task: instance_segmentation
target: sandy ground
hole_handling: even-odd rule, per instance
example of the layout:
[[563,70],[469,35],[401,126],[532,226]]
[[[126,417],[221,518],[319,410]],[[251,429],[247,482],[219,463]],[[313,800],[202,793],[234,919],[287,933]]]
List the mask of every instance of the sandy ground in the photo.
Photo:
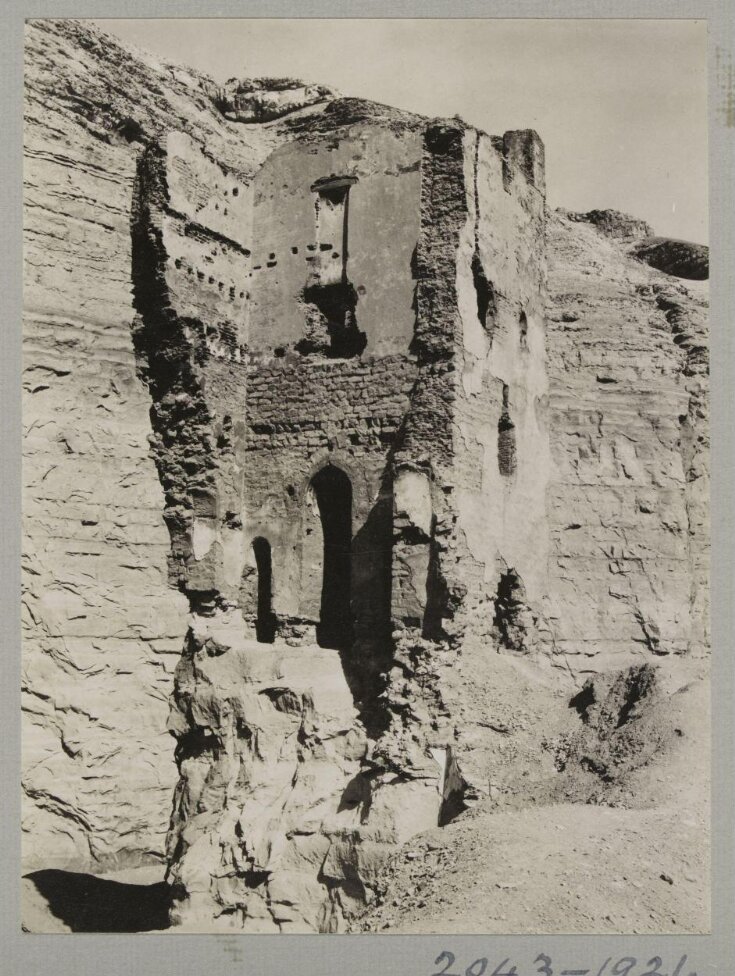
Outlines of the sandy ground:
[[701,867],[706,856],[701,823],[674,810],[635,811],[564,805],[481,816],[467,823],[457,823],[405,851],[383,905],[367,916],[371,929],[404,933],[668,933],[701,932],[709,930],[709,882]]
[[[709,681],[674,663],[667,676],[672,694],[664,694],[629,721],[644,726],[647,741],[657,743],[643,762],[609,782],[599,782],[590,790],[596,802],[543,802],[543,788],[535,787],[541,804],[522,809],[488,810],[486,802],[446,827],[412,839],[395,858],[379,902],[360,921],[360,929],[401,933],[702,933],[710,930]],[[580,797],[592,787],[592,777],[575,769],[572,761],[547,795]],[[523,777],[523,762],[516,757],[518,776]]]
[[[709,800],[709,683],[702,667],[668,660],[662,685],[655,694],[638,702],[622,722],[611,712],[596,729],[592,716],[586,721],[557,694],[549,697],[550,717],[564,704],[563,741],[571,741],[564,769],[548,776],[536,753],[545,722],[534,722],[518,732],[518,746],[508,755],[506,792],[467,811],[450,824],[413,838],[392,858],[376,901],[355,924],[353,930],[389,933],[698,933],[710,931]],[[28,932],[116,931],[159,932],[167,928],[167,889],[160,864],[96,876],[65,871],[39,871],[23,879],[23,927]],[[589,758],[609,762],[612,755],[620,765],[602,777],[588,770]],[[500,667],[495,664],[499,697],[505,697]],[[587,738],[569,740],[576,724]],[[506,681],[517,672],[508,662]],[[523,698],[534,697],[529,685]],[[509,788],[514,776],[518,789]]]

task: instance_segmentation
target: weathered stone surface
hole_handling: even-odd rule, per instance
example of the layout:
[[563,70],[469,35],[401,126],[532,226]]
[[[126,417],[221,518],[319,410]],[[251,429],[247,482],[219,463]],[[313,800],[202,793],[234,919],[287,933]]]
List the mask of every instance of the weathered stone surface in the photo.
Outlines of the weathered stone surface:
[[[161,858],[176,772],[165,727],[166,706],[186,624],[186,603],[168,584],[169,537],[162,519],[163,495],[150,454],[150,396],[139,378],[131,334],[133,319],[130,224],[137,159],[146,140],[176,119],[181,130],[194,131],[228,160],[239,142],[211,104],[206,81],[192,72],[146,64],[97,31],[73,21],[29,22],[26,35],[25,163],[24,470],[24,863],[28,866],[89,868]],[[240,163],[258,153],[242,143]]]
[[674,239],[654,236],[654,231],[647,223],[629,215],[612,210],[595,210],[584,213],[578,213],[560,210],[560,215],[571,221],[589,223],[607,237],[632,244],[630,254],[654,268],[676,277],[694,280],[703,280],[709,277],[709,248],[705,245]]
[[708,647],[708,351],[706,305],[703,295],[630,258],[625,243],[598,233],[593,227],[558,214],[549,221],[549,306],[547,321],[551,447],[555,465],[548,502],[551,537],[550,585],[547,614],[552,627],[554,653],[577,673],[602,670],[658,655],[705,652]]
[[709,278],[709,250],[707,246],[668,238],[650,237],[645,239],[633,249],[633,254],[640,260],[659,270],[676,277],[694,280],[703,280]]
[[194,621],[178,671],[170,728],[178,736],[177,759],[181,776],[175,799],[168,844],[174,905],[172,919],[185,929],[260,932],[342,931],[348,918],[371,900],[370,882],[394,846],[436,822],[438,767],[432,762],[425,778],[391,784],[392,776],[385,777],[384,790],[377,789],[382,773],[365,765],[370,745],[358,718],[337,652],[314,646],[290,647],[284,643],[266,644],[247,639],[239,611]]
[[629,241],[649,237],[653,234],[653,230],[646,222],[627,214],[612,210],[600,210],[596,209],[585,213],[578,213],[561,210],[560,214],[572,221],[592,224],[604,235],[611,238]]
[[336,91],[323,85],[307,84],[295,79],[260,78],[262,79],[230,79],[217,93],[217,103],[227,118],[244,123],[257,123],[271,121],[302,108],[336,98]]
[[707,932],[710,922],[709,780],[709,684],[703,664],[685,656],[592,677],[574,696],[522,657],[490,655],[468,643],[461,660],[477,676],[476,687],[462,693],[467,718],[480,717],[472,755],[474,762],[484,755],[484,774],[492,785],[488,796],[452,823],[410,838],[384,865],[374,883],[375,899],[352,925],[354,930],[404,933],[551,932]]

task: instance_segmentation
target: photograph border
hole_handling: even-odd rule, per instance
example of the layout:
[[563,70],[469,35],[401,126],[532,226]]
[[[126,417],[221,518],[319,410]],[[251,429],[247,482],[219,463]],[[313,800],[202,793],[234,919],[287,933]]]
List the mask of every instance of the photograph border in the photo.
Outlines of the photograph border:
[[[430,976],[438,971],[434,961],[445,950],[457,957],[451,972],[463,973],[476,958],[488,957],[487,976],[506,959],[505,972],[515,963],[518,976],[562,976],[564,971],[595,976],[606,957],[636,956],[640,963],[659,956],[667,976],[684,953],[689,959],[679,976],[731,976],[735,972],[733,818],[733,649],[735,645],[732,600],[735,492],[735,415],[732,385],[735,269],[735,26],[728,0],[553,0],[332,0],[113,0],[5,0],[0,46],[0,102],[3,116],[1,213],[2,219],[3,338],[0,372],[3,462],[0,466],[2,565],[0,569],[0,628],[3,652],[3,677],[0,686],[2,789],[2,861],[4,880],[0,894],[0,969],[10,974],[53,974],[63,976],[142,974],[208,976],[235,974],[322,976],[344,972],[354,976]],[[20,595],[21,429],[20,400],[22,293],[22,105],[24,20],[32,18],[106,18],[332,18],[695,19],[708,21],[710,208],[710,330],[712,345],[712,493],[711,497],[712,697],[713,712],[712,927],[711,935],[379,935],[295,936],[92,934],[71,938],[20,932]],[[533,962],[543,953],[551,960]]]

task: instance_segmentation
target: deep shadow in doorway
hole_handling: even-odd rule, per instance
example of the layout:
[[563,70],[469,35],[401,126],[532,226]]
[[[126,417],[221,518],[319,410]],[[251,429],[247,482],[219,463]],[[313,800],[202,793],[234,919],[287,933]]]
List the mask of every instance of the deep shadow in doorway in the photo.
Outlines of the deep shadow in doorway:
[[351,602],[352,491],[350,478],[337,467],[328,464],[315,475],[311,483],[317,502],[322,526],[324,544],[320,618],[317,628],[317,640],[320,646],[340,650],[350,647],[353,637]]
[[258,583],[257,598],[256,635],[257,640],[262,643],[274,643],[276,628],[276,619],[272,605],[273,599],[272,595],[273,583],[271,546],[267,539],[258,537],[253,540],[252,544],[257,570],[257,577]]

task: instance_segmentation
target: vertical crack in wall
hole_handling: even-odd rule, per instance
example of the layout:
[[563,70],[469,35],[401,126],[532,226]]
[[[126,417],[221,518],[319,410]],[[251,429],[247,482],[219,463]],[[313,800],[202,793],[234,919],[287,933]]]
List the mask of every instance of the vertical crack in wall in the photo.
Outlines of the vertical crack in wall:
[[509,399],[509,385],[503,382],[502,398],[502,409],[498,424],[498,439],[497,453],[499,473],[505,477],[510,477],[515,473],[517,461],[516,452],[516,434],[515,425],[510,416]]
[[171,536],[170,580],[183,588],[185,580],[184,563],[188,548],[186,541],[192,522],[195,492],[207,496],[214,490],[216,466],[215,435],[213,419],[203,395],[200,368],[207,356],[202,323],[194,319],[178,317],[172,306],[165,272],[167,257],[161,223],[167,191],[163,150],[156,144],[152,144],[140,155],[136,172],[131,217],[133,302],[137,314],[133,328],[133,339],[139,374],[148,387],[151,397],[152,451],[164,492],[164,517]]
[[480,206],[478,180],[479,160],[481,134],[478,130],[475,134],[475,144],[473,162],[474,233],[474,249],[471,264],[472,277],[476,295],[478,320],[487,333],[491,344],[494,336],[497,311],[497,302],[493,284],[488,280],[483,265],[480,249]]

